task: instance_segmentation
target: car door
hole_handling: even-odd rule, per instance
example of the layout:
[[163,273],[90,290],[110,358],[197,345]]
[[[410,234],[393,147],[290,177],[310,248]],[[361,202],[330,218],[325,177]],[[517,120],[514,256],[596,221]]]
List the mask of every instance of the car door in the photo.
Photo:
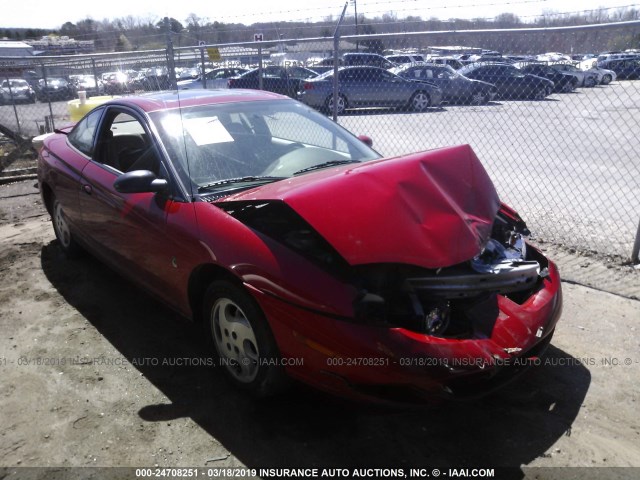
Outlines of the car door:
[[159,178],[166,178],[173,186],[173,180],[147,125],[135,112],[121,106],[111,106],[106,109],[97,137],[94,155],[82,171],[80,201],[83,226],[88,235],[92,248],[102,260],[158,295],[165,296],[171,302],[172,281],[180,247],[176,242],[177,235],[172,235],[168,224],[181,224],[172,218],[176,215],[188,215],[188,208],[172,194],[174,189],[159,193],[118,193],[113,183],[127,171],[142,169],[154,171]]
[[341,91],[347,98],[348,103],[352,106],[361,105],[366,105],[372,98],[373,89],[368,80],[368,69],[357,67],[350,67],[339,72],[339,87]]
[[499,78],[500,78],[507,97],[512,98],[518,97],[523,95],[523,89],[527,90],[527,76],[523,73],[519,71],[514,67],[508,66],[497,66],[493,67],[497,70]]
[[[58,200],[61,204],[68,221],[82,238],[86,237],[86,233],[83,227],[79,202],[81,173],[89,162],[94,150],[94,141],[104,109],[98,108],[83,118],[66,137],[58,136],[54,141],[65,145],[50,145],[52,150],[46,148],[42,149],[41,155],[46,162],[52,166],[50,184]],[[56,156],[53,151],[64,152],[64,155]]]
[[464,97],[467,95],[467,85],[470,83],[463,80],[448,67],[444,67],[442,68],[434,68],[431,72],[430,78],[427,78],[428,81],[437,85],[443,92],[444,96],[448,99],[454,99]]
[[270,66],[263,69],[262,81],[263,83],[263,89],[272,92],[287,95],[287,87],[288,83],[286,71],[284,67],[274,66]]
[[420,86],[414,82],[410,82],[388,71],[380,69],[376,70],[377,88],[377,93],[381,98],[383,104],[392,106],[405,105],[409,100],[413,94]]

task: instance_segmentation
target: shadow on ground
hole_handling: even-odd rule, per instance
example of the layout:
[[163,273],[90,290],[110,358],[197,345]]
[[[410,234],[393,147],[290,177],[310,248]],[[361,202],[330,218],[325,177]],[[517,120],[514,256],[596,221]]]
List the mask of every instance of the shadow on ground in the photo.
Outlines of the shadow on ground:
[[[509,386],[482,400],[466,403],[447,403],[434,407],[410,410],[390,409],[344,402],[298,385],[278,399],[256,400],[230,386],[220,369],[208,367],[169,367],[137,366],[138,370],[172,402],[166,404],[145,406],[138,413],[143,420],[153,422],[189,416],[244,464],[252,468],[285,467],[395,468],[442,467],[519,467],[542,455],[563,435],[568,436],[590,384],[590,372],[562,350],[550,346],[546,359],[570,364],[563,367],[544,365],[532,369]],[[168,309],[89,256],[78,260],[65,260],[55,241],[42,248],[41,261],[45,275],[69,304],[75,308],[127,359],[150,357],[160,358],[209,357],[208,345],[197,326],[181,321]]]

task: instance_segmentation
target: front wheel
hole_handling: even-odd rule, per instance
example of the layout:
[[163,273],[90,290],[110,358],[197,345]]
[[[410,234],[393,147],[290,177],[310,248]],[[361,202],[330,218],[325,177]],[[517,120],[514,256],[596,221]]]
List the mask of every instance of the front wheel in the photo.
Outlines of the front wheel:
[[62,206],[56,197],[55,199],[54,197],[52,205],[52,222],[55,234],[60,244],[62,250],[68,257],[73,258],[78,256],[82,250],[75,240],[70,228],[68,220]]
[[609,74],[605,74],[602,79],[602,83],[603,85],[607,85],[611,83],[612,79],[612,76]]
[[409,105],[410,109],[414,111],[421,112],[427,109],[430,105],[430,99],[427,93],[420,91],[413,94],[410,100]]
[[259,397],[269,396],[279,392],[286,384],[286,376],[281,365],[279,351],[264,315],[257,303],[242,287],[227,281],[217,281],[212,283],[205,294],[204,317],[209,334],[220,362],[230,380],[238,387],[249,391]]

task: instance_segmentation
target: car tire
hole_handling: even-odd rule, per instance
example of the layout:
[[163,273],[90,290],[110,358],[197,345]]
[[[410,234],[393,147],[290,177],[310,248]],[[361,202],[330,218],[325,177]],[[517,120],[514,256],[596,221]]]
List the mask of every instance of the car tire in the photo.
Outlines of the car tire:
[[589,77],[585,79],[584,83],[585,87],[590,88],[591,88],[596,86],[596,81],[593,77]]
[[489,94],[486,94],[480,91],[476,92],[474,92],[469,99],[469,103],[472,105],[481,105],[485,104],[489,102]]
[[422,91],[416,91],[412,96],[409,102],[409,107],[412,111],[421,112],[425,111],[431,104],[430,97],[426,92]]
[[259,306],[244,288],[234,283],[222,280],[213,282],[206,291],[203,312],[204,324],[217,356],[229,380],[237,387],[259,397],[271,396],[283,390],[287,384],[287,378],[281,363],[278,349],[265,317]]
[[[337,104],[337,115],[343,114],[346,109],[348,104],[345,96],[340,94],[339,93]],[[334,97],[332,93],[325,101],[325,109],[329,114],[333,114],[334,103],[333,105]]]
[[611,83],[612,81],[612,76],[609,74],[605,74],[602,79],[601,83],[604,85],[607,85]]
[[69,223],[65,213],[58,199],[54,197],[51,205],[51,218],[55,234],[61,249],[66,256],[70,258],[76,258],[81,255],[82,249],[76,241],[71,231]]
[[533,100],[543,100],[546,98],[547,94],[547,88],[545,87],[540,87],[535,90],[533,97]]

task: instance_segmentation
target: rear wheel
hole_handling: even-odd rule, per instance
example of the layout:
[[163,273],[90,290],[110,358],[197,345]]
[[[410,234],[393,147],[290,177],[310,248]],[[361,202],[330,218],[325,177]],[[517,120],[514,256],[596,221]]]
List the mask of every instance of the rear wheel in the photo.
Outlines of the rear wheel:
[[58,199],[54,197],[53,199],[51,212],[54,231],[62,250],[67,256],[72,258],[77,256],[82,252],[81,247],[77,244],[71,231],[69,223],[65,213]]
[[413,94],[410,100],[409,105],[411,110],[421,112],[427,109],[430,105],[430,99],[427,93],[422,91],[418,91]]
[[[336,104],[337,108],[337,114],[343,114],[347,107],[347,98],[342,95],[338,95]],[[325,108],[328,113],[333,113],[334,109],[334,97],[332,93],[327,99],[325,103]]]
[[212,283],[206,292],[204,306],[204,316],[208,331],[221,365],[230,380],[238,387],[249,391],[256,396],[268,396],[279,392],[287,384],[286,376],[281,365],[278,349],[265,317],[257,303],[242,287],[227,281],[217,281]]
[[538,87],[534,93],[533,98],[535,100],[544,100],[547,95],[547,89],[544,87]]
[[612,76],[609,74],[605,74],[602,79],[602,83],[603,85],[607,85],[611,83],[612,81]]
[[480,91],[476,91],[478,92],[474,92],[470,98],[470,104],[475,105],[481,105],[489,102],[489,95],[484,93]]

